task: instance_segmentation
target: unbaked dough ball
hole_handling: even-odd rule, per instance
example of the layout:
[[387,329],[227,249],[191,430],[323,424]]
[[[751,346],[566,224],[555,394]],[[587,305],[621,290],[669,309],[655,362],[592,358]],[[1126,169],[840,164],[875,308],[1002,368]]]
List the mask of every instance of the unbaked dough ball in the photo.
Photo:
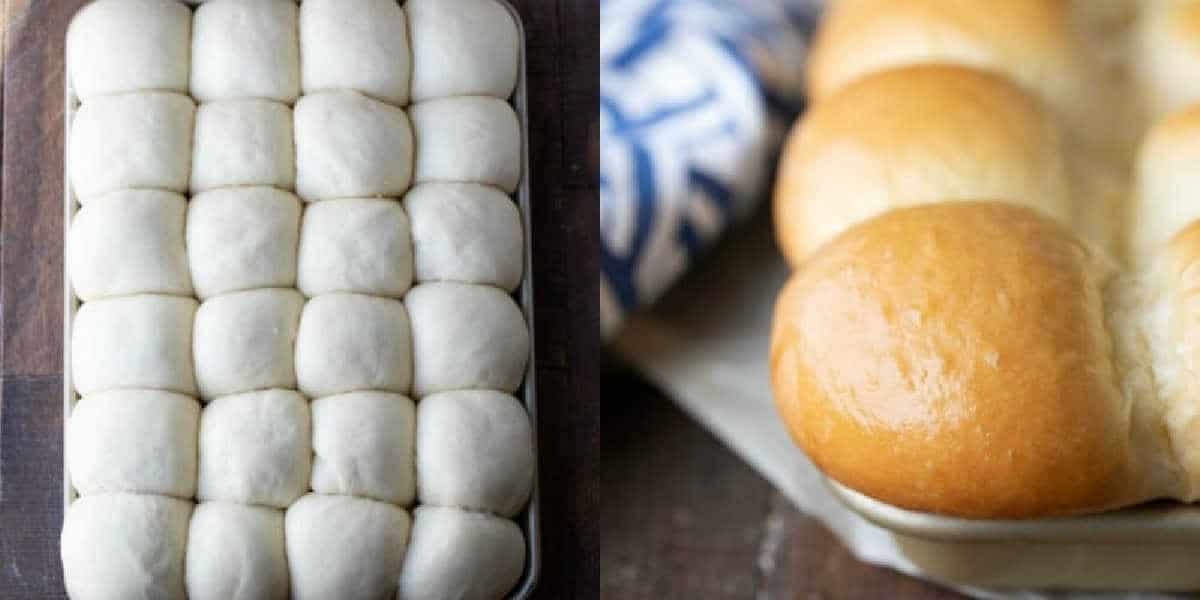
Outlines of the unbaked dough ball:
[[519,38],[516,24],[506,9],[493,0],[409,0],[405,6],[410,25],[413,66],[411,95],[414,102],[440,97],[478,95],[507,99],[512,93],[517,79]]
[[76,13],[67,32],[66,43],[67,65],[71,85],[77,97],[86,101],[97,95],[142,90],[169,90],[186,94],[188,89],[191,12],[183,4],[158,0],[102,0],[86,5]]
[[413,252],[408,219],[399,201],[386,199],[342,199],[316,203],[308,207],[303,217],[299,247],[297,286],[306,296],[335,292],[354,292],[384,296],[401,297],[411,286],[413,271]]
[[405,510],[389,503],[347,496],[310,495],[301,498],[288,508],[285,519],[286,546],[292,585],[292,597],[296,600],[374,600],[391,597],[395,592],[402,565],[410,527],[410,518]]
[[[200,104],[196,116],[190,188],[193,193],[219,187],[264,185],[290,189],[294,188],[295,170],[291,108],[283,104],[265,100],[234,100]],[[273,4],[275,0],[262,0]]]
[[350,91],[340,91],[305,95],[295,105],[294,118],[297,170],[296,191],[305,200],[353,197],[399,196],[409,187],[413,168],[413,137],[408,118],[403,110]]
[[352,89],[389,103],[403,105],[408,103],[411,63],[405,14],[395,0],[305,0],[301,5],[299,22],[302,60],[302,81],[304,94],[327,90]]
[[199,443],[199,472],[197,497],[203,501],[220,500],[285,508],[307,491],[311,459],[311,434],[309,407],[304,397],[293,391],[276,389],[221,397],[207,404],[201,412]]
[[364,295],[337,293],[314,297],[304,306],[294,351],[298,388],[312,399],[357,390],[376,390],[407,393],[412,382],[412,347],[409,319],[401,301]]
[[82,398],[72,409],[66,432],[65,449],[67,466],[73,486],[80,495],[114,492],[131,492],[161,494],[190,499],[196,493],[197,441],[200,408],[194,398],[170,392],[132,389],[102,392]]
[[118,190],[96,198],[78,211],[72,220],[66,244],[66,259],[75,295],[84,301],[109,296],[148,293],[191,295],[192,288],[184,242],[186,200],[179,194],[154,190]]
[[64,582],[68,596],[74,600],[180,600],[184,599],[184,553],[192,503],[159,495],[140,495],[119,493],[87,496],[77,499],[66,511],[61,537],[61,550]]
[[495,287],[444,282],[417,285],[404,297],[412,328],[412,350],[414,359],[413,394],[417,399],[434,392],[461,389],[493,389],[508,392],[514,392],[521,383],[529,352],[529,334],[522,313],[510,296]]
[[412,401],[401,394],[367,391],[330,396],[313,401],[312,410],[314,456],[311,483],[312,490],[317,493],[361,496],[405,506],[412,503],[415,493],[414,453],[415,409]]
[[494,285],[511,292],[520,284],[523,268],[523,240],[521,219],[516,206],[509,197],[493,187],[476,184],[450,183],[427,183],[415,186],[405,195],[404,204],[411,226],[415,277],[418,282],[451,281]]
[[461,507],[509,516],[517,514],[525,504],[532,488],[534,468],[533,438],[528,414],[515,398],[505,393],[482,390],[464,390],[432,394],[422,399],[417,412],[417,464],[419,499],[422,504]]
[[196,393],[192,362],[192,326],[197,304],[193,298],[156,295],[134,295],[90,301],[81,305],[74,318],[71,342],[72,379],[76,390],[81,396],[116,388],[139,388],[169,390],[191,395]]
[[210,298],[204,301],[197,310],[193,338],[193,349],[197,384],[201,397],[209,399],[219,396],[258,389],[295,387],[293,348],[304,298],[293,289],[268,288],[235,292]]
[[189,201],[187,219],[187,248],[192,280],[197,296],[203,299],[220,293],[260,287],[292,287],[296,279],[296,258],[301,208],[299,200],[291,193],[267,187],[217,189],[196,195]]
[[521,576],[525,563],[525,541],[521,530],[511,521],[485,514],[444,507],[420,506],[415,511],[411,538],[400,579],[398,600],[442,600],[448,598],[463,600],[499,600],[505,597]]
[[412,106],[409,113],[417,143],[414,180],[418,183],[429,182],[472,182],[493,185],[512,194],[521,178],[521,136],[516,114],[508,103],[500,99],[485,97],[455,97],[426,101]]
[[207,2],[195,10],[192,41],[191,95],[203,102],[222,99],[249,98],[262,98],[291,103],[299,96],[300,76],[297,6],[292,0],[270,0],[251,2],[240,0],[217,0]]
[[189,600],[288,600],[289,578],[284,545],[284,512],[275,509],[227,502],[203,502],[196,506],[191,517],[187,543],[185,578]]
[[194,105],[190,98],[181,94],[153,92],[100,96],[90,99],[81,106],[72,121],[67,150],[68,169],[74,192],[81,203],[106,192],[126,188],[151,188],[182,192],[187,190],[191,157]]

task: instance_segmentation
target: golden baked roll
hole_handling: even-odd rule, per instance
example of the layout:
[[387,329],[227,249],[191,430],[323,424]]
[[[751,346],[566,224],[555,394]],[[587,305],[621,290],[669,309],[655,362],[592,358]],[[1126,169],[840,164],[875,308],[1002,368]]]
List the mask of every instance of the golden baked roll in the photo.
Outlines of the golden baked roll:
[[1193,105],[1158,122],[1148,131],[1140,147],[1135,168],[1135,185],[1128,208],[1129,236],[1129,248],[1138,262],[1145,262],[1176,234],[1200,217],[1200,105]]
[[1039,101],[999,76],[958,66],[924,65],[883,71],[854,82],[812,108],[791,133],[780,160],[774,197],[774,212],[778,242],[791,263],[796,266],[821,245],[850,226],[892,208],[936,201],[996,198],[1031,205],[1069,224],[1074,218],[1060,129]]
[[1154,0],[1144,2],[1131,43],[1130,62],[1146,113],[1151,119],[1179,110],[1200,101],[1200,3],[1193,0]]

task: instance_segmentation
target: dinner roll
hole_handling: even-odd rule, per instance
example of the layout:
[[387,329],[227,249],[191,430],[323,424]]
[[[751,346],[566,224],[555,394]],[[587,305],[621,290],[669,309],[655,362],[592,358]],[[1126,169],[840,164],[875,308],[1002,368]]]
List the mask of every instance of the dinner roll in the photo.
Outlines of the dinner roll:
[[400,109],[349,91],[306,94],[296,104],[294,112],[294,131],[296,150],[297,194],[305,200],[352,197],[399,196],[408,188],[413,172],[413,136],[407,115]]
[[189,64],[189,41],[191,37],[191,11],[181,3],[156,0],[100,0],[86,5],[76,13],[68,29],[66,39],[67,70],[71,87],[77,97],[85,101],[103,94],[135,91],[162,90],[188,93]]
[[288,600],[289,577],[284,546],[284,512],[270,508],[223,502],[202,502],[193,511],[188,532],[185,577],[188,600]]
[[184,242],[186,201],[180,194],[151,190],[118,190],[96,198],[78,211],[71,221],[65,249],[67,266],[75,296],[85,301],[103,297],[143,293],[156,293],[191,296],[192,288]]
[[533,484],[534,458],[531,426],[527,412],[511,395],[494,391],[470,390],[435,393],[422,399],[417,411],[417,466],[419,499],[425,505],[453,506],[486,511],[509,517],[518,513],[527,501]]
[[[336,293],[318,296],[310,300],[303,309],[295,346],[295,366],[299,389],[311,398],[361,390],[376,390],[407,394],[412,383],[413,363],[413,347],[409,318],[401,301],[364,295]],[[470,316],[461,314],[457,318],[466,321]]]
[[882,72],[853,83],[812,108],[790,135],[779,163],[773,206],[777,238],[782,251],[793,265],[798,265],[824,243],[856,223],[896,207],[946,200],[997,199],[1030,205],[1069,224],[1074,216],[1059,131],[1038,102],[1001,78],[965,68],[950,66],[919,66]]
[[411,62],[405,13],[394,0],[306,0],[301,5],[299,20],[303,92],[307,94],[328,90],[351,89],[395,105],[407,104],[409,95]]
[[193,398],[170,392],[147,390],[113,390],[91,395],[79,400],[72,409],[65,436],[66,462],[72,485],[80,495],[116,492],[131,492],[161,494],[190,499],[196,490],[199,405]]
[[447,598],[466,600],[500,600],[510,591],[520,577],[525,565],[525,540],[519,528],[511,521],[479,513],[468,512],[453,508],[422,506],[415,510],[411,541],[400,576],[398,600],[439,600]]
[[77,392],[82,396],[117,388],[142,388],[168,390],[191,395],[196,393],[192,362],[192,328],[197,302],[191,298],[155,295],[133,295],[90,301],[81,305],[74,317],[71,341],[71,377]]
[[197,385],[201,396],[206,399],[239,392],[270,388],[293,388],[296,384],[293,349],[304,298],[292,288],[239,291],[211,298],[202,303],[196,313],[193,337],[193,352]]
[[299,245],[297,287],[307,296],[336,292],[354,292],[384,296],[401,297],[411,285],[413,274],[413,250],[408,219],[400,203],[389,199],[340,199],[313,204],[304,212]]
[[195,10],[191,43],[191,92],[193,97],[203,102],[225,99],[263,98],[288,103],[294,102],[299,95],[300,75],[297,4],[290,0],[273,0],[250,2],[242,0],[211,0]]
[[410,111],[417,147],[414,178],[416,182],[472,182],[496,186],[509,193],[514,191],[521,177],[521,136],[516,114],[508,103],[497,98],[481,97],[454,97],[427,101],[411,106]]
[[367,391],[328,396],[312,402],[313,444],[314,452],[311,487],[318,494],[337,494],[361,496],[405,506],[412,503],[415,493],[414,451],[415,409],[412,401],[401,394]]
[[61,537],[61,553],[63,565],[63,579],[68,596],[74,600],[116,600],[120,599],[181,600],[185,599],[184,578],[184,554],[192,503],[159,495],[101,494],[82,497],[73,502],[66,512]]
[[1143,262],[1155,256],[1170,239],[1200,218],[1200,204],[1196,200],[1196,190],[1200,190],[1200,104],[1170,116],[1155,124],[1146,135],[1140,149],[1136,166],[1136,188],[1129,206],[1130,222],[1130,246],[1136,259]]
[[1162,1],[1146,2],[1140,13],[1136,30],[1132,37],[1131,64],[1137,85],[1135,89],[1143,95],[1144,108],[1151,118],[1160,117],[1200,101],[1200,2],[1189,1]]
[[519,38],[516,24],[506,9],[493,0],[409,0],[405,6],[410,26],[412,54],[412,98],[416,102],[442,97],[480,95],[507,99],[512,93],[517,79]]
[[294,187],[295,169],[291,110],[283,103],[261,100],[239,100],[204,103],[196,111],[190,189],[195,193],[218,187],[263,185],[289,189]]
[[311,429],[309,408],[304,397],[293,391],[275,389],[220,397],[207,404],[201,412],[199,440],[199,468],[197,497],[203,501],[220,500],[285,508],[307,491],[311,456]]
[[415,286],[405,298],[411,328],[413,365],[413,394],[417,399],[434,392],[462,389],[491,389],[507,392],[514,392],[522,381],[530,350],[529,333],[522,313],[511,297],[495,287],[445,282],[435,282]]
[[324,600],[334,598],[345,600],[373,600],[389,597],[395,593],[409,535],[410,518],[404,510],[392,504],[347,496],[310,495],[301,498],[288,508],[285,520],[286,545],[292,585],[292,597],[296,600]]
[[216,189],[193,196],[188,204],[186,241],[192,280],[197,296],[202,299],[226,292],[263,287],[291,287],[295,285],[301,203],[293,194],[278,189],[262,187]]
[[125,188],[152,188],[181,192],[187,191],[191,156],[194,104],[189,97],[177,93],[135,93],[95,97],[81,106],[73,119],[66,152],[68,170],[73,190],[79,201],[85,204],[91,198],[110,191]]
[[498,189],[484,185],[464,183],[427,183],[415,186],[404,196],[404,207],[411,225],[415,277],[418,282],[449,281],[494,285],[511,292],[519,285],[522,276],[524,243],[520,215],[515,203]]
[[[822,470],[837,481],[884,502],[909,509],[969,517],[1018,518],[1101,511],[1147,499],[1168,490],[1148,488],[1149,480],[1170,480],[1138,460],[1142,436],[1129,420],[1141,409],[1123,395],[1114,357],[1114,341],[1102,291],[1113,281],[1114,265],[1058,224],[1032,209],[1000,203],[946,203],[894,210],[852,228],[818,252],[788,282],[776,304],[770,356],[773,389],[777,406],[792,436]],[[1116,349],[1128,353],[1127,341]]]

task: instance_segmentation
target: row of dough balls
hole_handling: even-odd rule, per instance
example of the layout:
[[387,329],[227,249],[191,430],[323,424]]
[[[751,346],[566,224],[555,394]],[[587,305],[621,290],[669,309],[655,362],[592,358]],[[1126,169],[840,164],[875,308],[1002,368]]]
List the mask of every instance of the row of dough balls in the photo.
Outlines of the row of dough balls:
[[491,0],[408,0],[403,9],[396,0],[306,0],[298,7],[292,0],[209,0],[193,12],[182,3],[159,0],[99,0],[79,11],[67,34],[68,71],[74,93],[85,101],[104,94],[150,90],[174,91],[207,101],[235,98],[260,98],[292,103],[302,94],[349,88],[394,105],[449,96],[484,95],[504,99],[512,94],[517,77],[519,36],[514,20],[502,6]]
[[81,104],[72,122],[67,151],[69,177],[81,205],[114,190],[140,188],[197,193],[216,188],[236,186],[273,186],[294,191],[306,201],[351,197],[401,196],[413,182],[472,182],[491,185],[512,194],[521,175],[521,144],[518,120],[511,106],[502,99],[478,96],[434,99],[401,109],[350,91],[329,91],[303,96],[293,108],[274,101],[245,99],[196,104],[186,95],[163,92],[141,92],[95,97]]
[[64,565],[64,583],[71,599],[119,599],[136,598],[210,600],[255,599],[288,600],[373,600],[395,596],[401,600],[488,600],[502,597],[518,580],[525,566],[525,540],[518,526],[506,519],[450,507],[420,506],[412,514],[395,505],[351,496],[305,495],[284,511],[258,506],[221,502],[193,503],[164,496],[117,493],[82,497],[74,503],[64,523],[61,540]]

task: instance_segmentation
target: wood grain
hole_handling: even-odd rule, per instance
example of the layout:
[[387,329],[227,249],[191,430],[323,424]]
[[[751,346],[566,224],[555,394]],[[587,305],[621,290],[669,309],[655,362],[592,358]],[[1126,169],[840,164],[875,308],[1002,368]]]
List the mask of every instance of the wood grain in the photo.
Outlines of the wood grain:
[[[62,424],[61,405],[62,138],[63,40],[70,17],[85,0],[1,0],[4,50],[0,83],[0,361],[0,598],[64,598],[57,544],[61,521]],[[587,173],[589,119],[595,119],[598,82],[598,3],[593,0],[516,0],[527,30],[530,109],[530,144],[534,197],[533,230],[536,319],[540,402],[539,443],[544,558],[538,598],[595,598],[599,577],[596,519],[599,493],[592,471],[599,444],[597,365],[597,201],[594,177]]]

